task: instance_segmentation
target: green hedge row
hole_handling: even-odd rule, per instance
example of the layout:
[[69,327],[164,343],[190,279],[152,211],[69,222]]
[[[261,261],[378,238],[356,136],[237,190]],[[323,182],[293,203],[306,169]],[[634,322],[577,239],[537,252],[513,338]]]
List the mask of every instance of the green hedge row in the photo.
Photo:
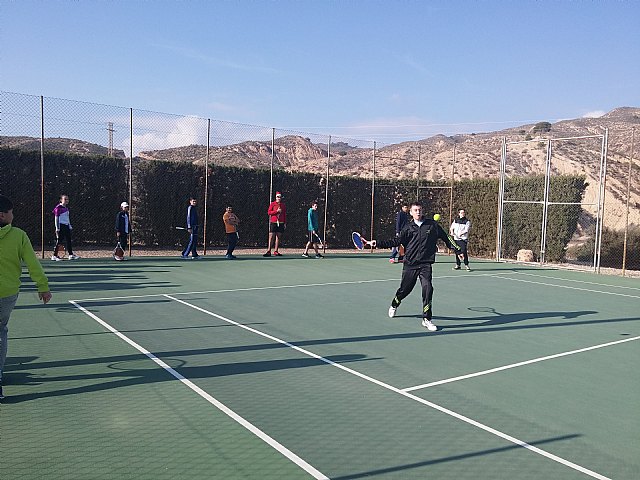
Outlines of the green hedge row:
[[[148,161],[136,159],[133,163],[133,240],[135,244],[151,247],[177,247],[184,242],[186,234],[174,228],[185,225],[186,210],[190,195],[199,199],[200,222],[204,223],[204,192],[208,184],[207,226],[207,243],[212,246],[225,245],[225,237],[222,216],[227,205],[232,205],[240,220],[241,246],[266,246],[268,226],[267,208],[269,201],[270,171],[217,166],[210,167],[207,180],[204,167],[187,162]],[[103,156],[82,156],[56,152],[45,152],[45,213],[53,209],[60,193],[67,193],[71,199],[70,210],[76,244],[110,244],[113,240],[113,222],[121,201],[128,200],[128,161]],[[443,227],[448,230],[450,205],[455,219],[458,209],[465,208],[473,224],[472,236],[469,248],[472,255],[493,256],[496,250],[498,179],[470,179],[454,182],[452,203],[449,184],[434,182],[422,183],[419,190],[414,182],[377,180],[375,185],[373,234],[377,238],[393,238],[395,230],[395,216],[403,201],[422,200],[426,215],[441,214]],[[372,188],[371,179],[335,176],[329,178],[329,200],[326,206],[327,242],[330,247],[351,247],[351,231],[359,231],[368,238],[371,234]],[[36,243],[40,236],[40,153],[1,148],[0,152],[1,192],[13,199],[16,206],[16,225],[26,230]],[[313,199],[320,200],[319,216],[322,230],[325,213],[325,177],[307,173],[288,173],[277,169],[273,174],[273,191],[283,192],[288,214],[287,230],[283,238],[284,247],[302,246],[306,241],[307,211]],[[505,257],[514,256],[521,247],[539,251],[542,210],[540,205],[508,204],[505,209],[503,243]],[[547,261],[562,261],[567,243],[576,229],[580,208],[575,206],[553,205],[549,207],[549,233],[547,237]],[[580,202],[586,186],[585,178],[576,176],[558,176],[551,179],[551,200],[557,202]],[[506,185],[506,199],[537,199],[544,187],[544,176],[510,179]],[[50,245],[54,240],[53,217],[48,215],[44,241]]]

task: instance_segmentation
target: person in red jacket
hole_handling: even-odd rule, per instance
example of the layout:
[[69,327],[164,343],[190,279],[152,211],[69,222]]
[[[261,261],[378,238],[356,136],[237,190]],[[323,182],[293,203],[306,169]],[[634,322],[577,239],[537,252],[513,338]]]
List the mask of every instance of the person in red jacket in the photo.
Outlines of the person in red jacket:
[[263,254],[263,257],[271,257],[272,243],[274,250],[273,256],[279,256],[283,255],[278,250],[279,246],[280,236],[284,232],[286,225],[286,207],[283,201],[281,192],[276,192],[275,201],[271,202],[268,208],[269,222],[269,235],[267,252]]

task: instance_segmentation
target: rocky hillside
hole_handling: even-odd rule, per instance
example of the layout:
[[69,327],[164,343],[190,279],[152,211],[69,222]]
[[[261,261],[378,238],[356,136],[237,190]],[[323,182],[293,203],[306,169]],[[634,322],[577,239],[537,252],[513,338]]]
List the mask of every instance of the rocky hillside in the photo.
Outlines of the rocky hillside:
[[[502,138],[508,141],[507,175],[545,174],[547,139],[594,135],[600,135],[609,128],[606,210],[605,225],[620,229],[624,224],[628,165],[631,149],[632,129],[636,127],[636,140],[630,221],[640,226],[640,112],[640,108],[623,107],[613,110],[600,118],[582,118],[551,123],[541,122],[493,132],[467,134],[451,136],[438,135],[420,140],[389,145],[376,149],[376,178],[397,179],[417,179],[419,170],[421,180],[443,180],[486,177],[499,177]],[[210,148],[209,162],[213,164],[251,168],[268,168],[273,155],[275,167],[291,171],[301,171],[325,175],[327,165],[327,144],[313,144],[310,139],[294,135],[288,135],[276,139],[272,149],[271,141],[249,141]],[[601,139],[586,138],[552,142],[552,173],[583,173],[588,179],[589,185],[584,203],[596,203],[602,144]],[[344,175],[366,177],[372,177],[374,152],[372,148],[360,148],[341,142],[331,144],[330,170],[332,175]],[[140,152],[139,158],[149,160],[184,161],[202,164],[206,158],[206,145],[190,145],[174,148]],[[81,153],[106,153],[106,147],[77,140],[59,138],[45,140],[46,148]],[[39,150],[39,139],[24,137],[0,137],[0,145]],[[113,154],[124,158],[124,153],[119,150]]]
[[[52,151],[60,151],[83,155],[108,155],[109,151],[107,147],[81,140],[65,138],[49,138],[44,141],[45,150]],[[40,150],[40,138],[21,136],[0,136],[0,147],[7,147],[25,150]],[[126,156],[123,150],[113,149],[113,156],[117,158],[125,158]]]

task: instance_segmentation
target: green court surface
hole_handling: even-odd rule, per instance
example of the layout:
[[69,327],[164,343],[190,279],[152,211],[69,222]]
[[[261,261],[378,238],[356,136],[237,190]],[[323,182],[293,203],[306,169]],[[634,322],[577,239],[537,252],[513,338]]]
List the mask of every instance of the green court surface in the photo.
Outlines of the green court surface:
[[274,258],[246,255],[232,261],[210,256],[199,261],[142,257],[119,263],[102,259],[44,264],[55,296],[49,306],[38,305],[32,284],[26,281],[9,325],[9,352],[5,377],[5,400],[0,407],[0,478],[5,479],[312,479],[521,479],[640,478],[640,284],[637,280],[489,262],[472,262],[473,272],[452,271],[453,257],[440,256],[434,267],[434,320],[440,331],[429,334],[420,324],[420,286],[399,307],[396,318],[387,318],[388,306],[398,286],[402,266],[389,264],[384,255],[363,253],[304,260],[297,255]]

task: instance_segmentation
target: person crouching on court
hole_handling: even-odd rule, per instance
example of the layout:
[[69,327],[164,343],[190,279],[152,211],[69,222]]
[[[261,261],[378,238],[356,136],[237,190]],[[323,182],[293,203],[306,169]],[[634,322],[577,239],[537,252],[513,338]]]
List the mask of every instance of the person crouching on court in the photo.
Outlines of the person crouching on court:
[[196,207],[197,201],[194,197],[190,197],[186,215],[186,227],[190,235],[189,240],[181,255],[183,259],[188,259],[190,252],[193,259],[199,258],[197,251],[197,244],[199,224],[197,209]]
[[3,397],[2,380],[4,366],[7,354],[8,328],[9,319],[16,303],[21,282],[20,278],[22,273],[22,261],[26,264],[30,276],[36,284],[39,298],[46,304],[52,297],[48,284],[48,280],[36,256],[27,234],[22,230],[11,225],[13,220],[13,204],[9,198],[0,194],[0,401]]
[[448,247],[459,253],[460,248],[450,236],[442,228],[437,221],[423,217],[423,207],[421,203],[415,202],[410,205],[410,215],[412,219],[402,230],[399,236],[393,239],[381,241],[372,240],[364,242],[374,247],[387,248],[405,246],[405,254],[401,282],[388,310],[389,317],[394,317],[397,309],[404,298],[410,294],[419,277],[422,287],[423,313],[422,325],[430,332],[438,330],[432,321],[432,298],[433,294],[432,277],[432,266],[435,261],[438,239],[442,240]]
[[283,201],[281,192],[276,192],[275,201],[271,202],[268,208],[269,222],[269,235],[267,252],[263,254],[263,257],[270,257],[271,255],[272,243],[274,248],[273,256],[281,256],[282,254],[278,252],[281,234],[285,231],[286,225],[286,207]]

